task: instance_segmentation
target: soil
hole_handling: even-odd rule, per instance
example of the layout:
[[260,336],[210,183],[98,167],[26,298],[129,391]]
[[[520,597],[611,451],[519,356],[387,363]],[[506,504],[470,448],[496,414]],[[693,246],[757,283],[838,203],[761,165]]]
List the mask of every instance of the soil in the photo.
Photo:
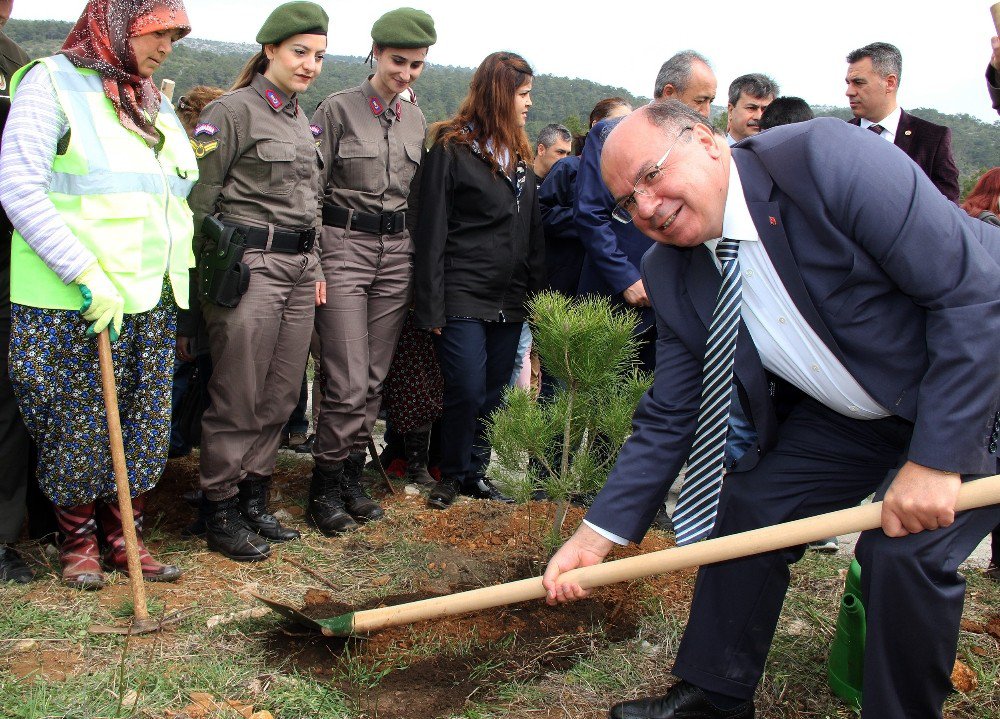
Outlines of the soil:
[[[468,700],[489,701],[493,687],[503,682],[534,680],[551,671],[563,671],[610,641],[621,641],[636,636],[637,597],[625,592],[606,592],[602,597],[584,600],[565,607],[554,608],[535,602],[498,608],[421,626],[385,629],[366,637],[328,639],[290,625],[277,630],[266,639],[266,651],[276,662],[322,681],[327,680],[356,702],[360,717],[377,716],[383,719],[413,719],[448,716],[460,712]],[[315,593],[301,610],[308,616],[319,619],[345,613],[345,606]],[[410,594],[389,597],[352,608],[357,610],[418,600],[434,595]],[[438,656],[422,657],[428,647],[439,647]],[[374,688],[367,680],[382,676]]]
[[[299,462],[274,474],[270,510],[286,510],[312,546],[330,558],[329,576],[305,573],[305,564],[271,559],[259,565],[236,565],[195,541],[176,547],[196,513],[183,496],[197,486],[197,458],[173,459],[149,501],[149,525],[156,527],[149,545],[156,556],[170,543],[176,559],[197,551],[183,578],[175,584],[146,584],[149,600],[170,611],[206,604],[210,596],[242,590],[232,579],[238,570],[251,588],[287,604],[298,605],[312,618],[327,618],[360,609],[391,605],[539,575],[548,559],[544,540],[555,513],[555,505],[546,502],[512,505],[462,498],[446,511],[426,510],[423,496],[406,495],[399,484],[394,495],[379,481],[371,489],[387,512],[385,518],[350,536],[325,540],[300,520],[308,485],[309,462]],[[357,719],[435,719],[460,713],[468,702],[488,702],[497,697],[497,688],[514,680],[526,681],[566,669],[610,643],[636,638],[639,618],[648,611],[649,602],[659,600],[667,611],[685,612],[692,592],[693,570],[643,581],[601,588],[586,600],[554,609],[535,601],[440,620],[382,630],[363,637],[332,640],[291,622],[247,637],[246,651],[263,650],[272,671],[305,674],[342,692],[355,705]],[[86,660],[80,653],[42,646],[0,659],[0,667],[19,677],[30,676],[59,680],[86,671]],[[385,548],[401,545],[420,547],[422,562],[411,567],[387,565],[386,574],[357,582],[343,595],[331,588],[353,580],[330,567],[344,567],[361,574],[376,565]],[[130,598],[127,582],[114,581],[96,596],[101,609],[114,611]],[[673,541],[652,531],[641,547],[619,548],[610,559],[666,548]],[[53,574],[52,581],[35,582],[29,595],[51,602],[61,591]],[[576,528],[585,510],[573,507],[565,521],[564,534]],[[413,592],[384,596],[385,588],[399,585],[397,574],[407,574],[404,585]],[[147,640],[170,644],[172,632],[165,632]],[[344,604],[344,596],[361,596],[357,605]],[[291,586],[303,588],[286,596],[279,596]],[[248,596],[247,607],[258,606]]]

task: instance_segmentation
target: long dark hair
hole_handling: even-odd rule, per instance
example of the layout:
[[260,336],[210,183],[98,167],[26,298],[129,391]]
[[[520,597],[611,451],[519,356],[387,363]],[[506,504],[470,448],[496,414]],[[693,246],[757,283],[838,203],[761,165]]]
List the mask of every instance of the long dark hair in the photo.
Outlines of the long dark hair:
[[998,198],[1000,198],[1000,167],[994,167],[982,175],[973,189],[969,194],[961,207],[972,217],[978,217],[982,212],[987,211],[998,213]]
[[[468,93],[454,117],[440,124],[437,129],[437,142],[471,145],[475,141],[498,171],[509,173],[513,167],[515,154],[528,163],[533,159],[529,141],[524,128],[517,123],[514,113],[514,100],[517,90],[533,77],[533,70],[521,56],[511,52],[502,51],[489,54],[477,68],[471,81]],[[502,167],[497,160],[503,149],[509,150],[509,167]],[[486,153],[486,146],[492,146],[496,152]]]

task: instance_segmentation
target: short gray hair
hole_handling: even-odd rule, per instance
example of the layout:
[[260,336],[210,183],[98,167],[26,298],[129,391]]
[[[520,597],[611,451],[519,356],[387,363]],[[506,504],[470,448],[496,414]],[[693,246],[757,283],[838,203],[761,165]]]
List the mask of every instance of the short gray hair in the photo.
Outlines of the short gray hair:
[[735,106],[738,102],[741,94],[745,94],[749,97],[758,98],[774,97],[780,94],[779,84],[773,78],[760,73],[750,73],[738,77],[730,84],[728,94],[728,104]]
[[652,103],[636,111],[648,119],[650,123],[670,134],[676,136],[686,128],[698,125],[703,125],[711,131],[713,129],[704,115],[678,100],[671,99],[662,102]]
[[901,78],[902,60],[901,53],[898,48],[891,44],[883,42],[875,42],[855,50],[848,54],[846,59],[848,63],[853,64],[865,58],[870,58],[873,70],[884,79],[891,74],[897,77],[898,82]]
[[712,67],[704,56],[692,50],[685,50],[677,53],[663,63],[656,77],[653,96],[654,100],[660,99],[667,85],[672,85],[677,92],[685,91],[692,75],[692,67],[694,62],[699,62],[710,68]]
[[553,145],[556,141],[560,139],[566,142],[572,142],[572,134],[570,130],[562,124],[550,123],[542,128],[539,132],[537,137],[536,146],[540,144],[547,148]]

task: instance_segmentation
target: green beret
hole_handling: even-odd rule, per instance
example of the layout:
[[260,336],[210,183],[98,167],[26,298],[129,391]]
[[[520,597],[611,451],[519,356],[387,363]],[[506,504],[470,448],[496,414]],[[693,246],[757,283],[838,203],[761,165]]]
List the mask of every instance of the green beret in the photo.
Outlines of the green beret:
[[260,45],[277,44],[288,38],[298,34],[327,34],[329,22],[329,17],[320,5],[306,0],[296,0],[292,2],[287,2],[274,9],[262,26],[257,35],[256,40]]
[[381,47],[408,48],[417,48],[428,47],[436,43],[437,37],[432,17],[425,12],[417,9],[404,7],[390,11],[381,16],[373,25],[371,33],[373,41]]

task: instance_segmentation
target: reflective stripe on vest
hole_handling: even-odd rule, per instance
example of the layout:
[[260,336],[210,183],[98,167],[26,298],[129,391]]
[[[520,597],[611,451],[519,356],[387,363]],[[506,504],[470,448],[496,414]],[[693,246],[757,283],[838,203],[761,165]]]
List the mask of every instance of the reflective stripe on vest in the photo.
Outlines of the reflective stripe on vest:
[[[64,55],[38,60],[49,72],[57,98],[69,121],[69,142],[62,155],[54,156],[48,196],[74,236],[95,255],[104,270],[125,299],[126,313],[146,312],[158,304],[165,274],[169,275],[175,300],[180,307],[187,307],[188,268],[193,266],[191,212],[186,199],[198,176],[197,164],[183,127],[167,101],[162,101],[155,124],[164,140],[156,153],[135,133],[124,128],[104,90],[99,73],[74,67]],[[11,247],[11,300],[18,304],[57,309],[79,309],[83,299],[76,284],[65,285],[28,246],[20,234],[15,232]],[[15,74],[10,85],[15,96],[19,81],[35,62]]]

